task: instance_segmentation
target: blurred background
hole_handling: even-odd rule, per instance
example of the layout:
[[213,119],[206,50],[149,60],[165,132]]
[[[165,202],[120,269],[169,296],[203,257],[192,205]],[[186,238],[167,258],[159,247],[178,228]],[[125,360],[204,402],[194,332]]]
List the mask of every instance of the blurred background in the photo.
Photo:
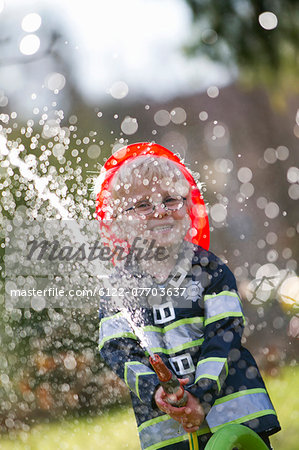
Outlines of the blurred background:
[[51,193],[72,219],[92,219],[94,211],[93,181],[107,158],[124,144],[141,141],[154,141],[177,153],[203,185],[204,196],[208,204],[211,230],[211,250],[227,262],[236,277],[243,301],[247,321],[243,341],[255,356],[263,373],[283,428],[273,439],[274,446],[288,450],[297,450],[299,409],[298,364],[299,337],[298,224],[299,176],[298,161],[299,115],[298,75],[299,7],[297,0],[229,0],[222,2],[215,0],[59,0],[0,0],[0,165],[1,271],[0,324],[0,447],[4,449],[140,449],[126,386],[104,366],[97,353],[98,314],[95,306],[79,310],[40,307],[34,303],[31,308],[8,308],[5,302],[5,234],[11,223],[23,216],[37,220],[62,218],[61,210],[50,199]]

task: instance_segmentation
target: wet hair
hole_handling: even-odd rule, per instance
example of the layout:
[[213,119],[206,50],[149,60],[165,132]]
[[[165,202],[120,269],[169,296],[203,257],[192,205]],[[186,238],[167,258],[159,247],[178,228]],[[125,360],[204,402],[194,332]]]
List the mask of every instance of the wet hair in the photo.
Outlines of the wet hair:
[[158,182],[165,186],[165,190],[171,191],[173,189],[180,195],[187,197],[190,189],[189,184],[180,170],[176,163],[166,158],[148,155],[145,155],[127,160],[120,168],[114,177],[111,184],[111,194],[113,199],[119,199],[125,195],[128,194],[130,189],[134,189],[143,188],[153,181]]

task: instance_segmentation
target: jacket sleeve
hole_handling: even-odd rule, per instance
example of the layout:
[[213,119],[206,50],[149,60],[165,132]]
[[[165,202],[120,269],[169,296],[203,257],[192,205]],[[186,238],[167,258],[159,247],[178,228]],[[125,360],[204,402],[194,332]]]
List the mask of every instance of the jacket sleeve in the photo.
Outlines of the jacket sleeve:
[[149,361],[130,325],[121,312],[106,317],[103,312],[100,312],[99,347],[100,354],[110,368],[125,382],[128,387],[141,401],[149,406],[153,406],[153,396],[156,388],[159,383],[156,373],[150,367]]
[[235,357],[241,345],[241,340],[244,324],[244,317],[242,309],[241,301],[237,292],[236,283],[234,276],[227,266],[222,263],[218,265],[216,270],[211,270],[209,274],[210,284],[204,292],[203,300],[204,316],[204,341],[202,345],[200,358],[196,365],[195,380],[193,385],[188,388],[189,392],[198,397],[207,413],[219,395],[223,384],[228,374],[230,359]]

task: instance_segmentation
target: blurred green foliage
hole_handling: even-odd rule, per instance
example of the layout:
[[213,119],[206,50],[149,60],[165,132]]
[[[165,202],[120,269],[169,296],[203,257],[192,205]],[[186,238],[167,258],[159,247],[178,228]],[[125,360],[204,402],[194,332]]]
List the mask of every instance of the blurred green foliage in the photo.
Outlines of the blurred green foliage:
[[[186,48],[187,52],[192,55],[199,53],[204,53],[214,60],[219,61],[230,67],[238,67],[242,80],[250,84],[262,84],[274,91],[283,91],[298,90],[297,76],[299,65],[298,52],[299,30],[299,5],[297,0],[228,0],[224,2],[217,0],[186,0],[192,11],[194,22],[193,39]],[[276,15],[278,22],[277,26],[272,29],[264,29],[259,22],[259,16],[265,12],[270,12]]]

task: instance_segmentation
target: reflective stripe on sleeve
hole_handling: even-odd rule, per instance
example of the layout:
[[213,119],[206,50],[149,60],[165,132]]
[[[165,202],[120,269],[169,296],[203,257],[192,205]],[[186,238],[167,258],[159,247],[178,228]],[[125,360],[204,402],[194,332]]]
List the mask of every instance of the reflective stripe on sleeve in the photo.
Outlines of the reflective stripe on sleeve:
[[231,317],[242,317],[244,318],[242,309],[241,302],[237,293],[232,292],[228,291],[224,291],[216,295],[207,295],[204,297],[205,305],[205,326],[215,321],[220,320],[224,318]]
[[224,397],[217,400],[206,417],[207,422],[212,432],[214,432],[223,425],[230,423],[243,423],[247,421],[267,415],[276,415],[276,413],[265,389],[261,388],[251,389],[238,392]]
[[155,372],[152,370],[147,366],[137,361],[131,361],[125,363],[124,378],[125,382],[129,389],[135,393],[138,397],[140,400],[139,389],[139,377],[142,376],[150,375],[154,375],[156,376]]
[[[166,414],[145,422],[138,427],[138,429],[142,450],[157,450],[169,445],[178,443],[184,441],[188,441],[188,435],[181,426],[179,422],[175,421]],[[198,437],[203,434],[209,433],[209,429],[206,423],[204,422],[196,433]]]
[[175,354],[175,353],[183,350],[201,345],[203,341],[203,325],[204,317],[194,317],[179,320],[163,328],[152,326],[146,326],[143,328],[146,340],[152,352],[168,354]]
[[[206,419],[197,432],[198,436],[211,432],[215,432],[221,427],[229,423],[243,423],[249,420],[271,414],[276,415],[271,402],[265,389],[261,388],[257,388],[238,392],[221,398],[217,400],[206,417]],[[188,440],[188,436],[181,427],[180,424],[172,419],[167,414],[145,422],[138,427],[142,450],[157,450],[169,445]]]
[[209,357],[198,362],[196,369],[195,378],[195,383],[197,383],[200,379],[205,378],[211,379],[217,382],[218,390],[220,391],[222,383],[227,376],[228,372],[227,358],[215,357]]
[[137,338],[129,324],[125,318],[121,316],[121,312],[114,315],[104,318],[100,321],[99,338],[99,351],[105,343],[110,340],[115,338],[128,337],[137,340]]

